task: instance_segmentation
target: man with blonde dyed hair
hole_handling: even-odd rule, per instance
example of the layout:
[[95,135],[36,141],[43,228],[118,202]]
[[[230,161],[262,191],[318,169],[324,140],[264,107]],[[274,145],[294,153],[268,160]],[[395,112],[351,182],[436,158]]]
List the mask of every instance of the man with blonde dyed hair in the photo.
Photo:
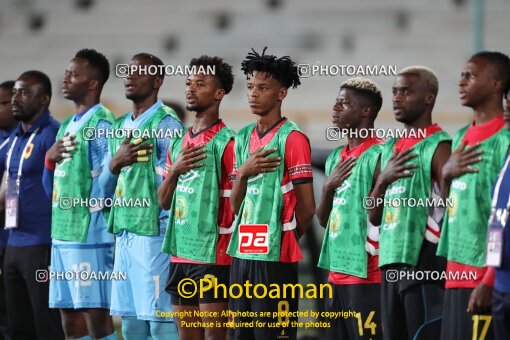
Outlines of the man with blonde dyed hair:
[[380,319],[380,287],[381,275],[378,265],[378,229],[367,223],[367,212],[364,208],[364,199],[369,195],[380,171],[380,157],[383,141],[373,136],[357,138],[368,134],[361,131],[373,129],[375,120],[382,104],[382,95],[377,85],[367,78],[351,78],[342,84],[333,109],[332,122],[338,128],[348,133],[347,145],[340,146],[331,153],[326,162],[326,173],[328,177],[324,184],[320,201],[316,210],[320,223],[326,230],[318,266],[329,271],[328,280],[332,286],[333,296],[325,300],[325,310],[331,312],[350,310],[356,311],[356,317],[345,319],[330,319],[331,327],[326,329],[327,339],[382,339]]
[[400,71],[398,75],[406,74],[415,75],[419,77],[426,85],[431,92],[435,93],[436,97],[438,93],[439,85],[437,74],[431,69],[425,66],[420,66],[414,65],[416,66],[409,66],[404,68]]
[[[370,222],[380,228],[380,245],[379,266],[382,270],[381,291],[381,315],[384,331],[384,339],[433,339],[439,337],[442,317],[442,305],[445,283],[420,274],[431,271],[442,272],[445,267],[444,260],[435,256],[441,223],[444,213],[444,205],[440,198],[441,186],[443,182],[442,169],[450,155],[450,137],[437,124],[433,124],[431,115],[438,91],[437,77],[431,69],[421,66],[411,66],[400,71],[393,86],[393,108],[396,120],[404,124],[406,137],[387,140],[381,155],[381,173],[378,177],[371,195],[376,202],[375,207],[369,212]],[[430,198],[434,198],[436,202],[434,206],[404,204],[411,200],[423,202]]]

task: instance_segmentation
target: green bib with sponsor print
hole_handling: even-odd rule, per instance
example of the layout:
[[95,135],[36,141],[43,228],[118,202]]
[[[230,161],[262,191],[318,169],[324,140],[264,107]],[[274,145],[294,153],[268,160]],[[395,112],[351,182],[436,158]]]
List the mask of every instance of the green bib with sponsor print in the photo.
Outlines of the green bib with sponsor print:
[[[385,201],[394,202],[393,206],[384,206],[380,228],[379,253],[379,266],[397,263],[405,263],[413,266],[417,264],[426,229],[428,212],[427,204],[421,204],[414,206],[407,204],[410,199],[416,202],[424,202],[431,197],[431,168],[433,156],[439,143],[452,140],[445,131],[438,131],[413,146],[413,153],[418,155],[407,163],[416,164],[417,168],[413,169],[414,176],[398,179],[388,187],[385,194]],[[398,139],[390,139],[384,146],[381,158],[381,169],[385,168],[391,156],[395,145]]]
[[[339,187],[335,191],[332,207],[326,229],[318,265],[320,267],[329,270],[365,278],[367,277],[367,264],[368,258],[365,246],[367,235],[367,212],[363,206],[363,199],[369,196],[373,181],[373,177],[382,148],[382,144],[376,144],[369,148],[358,158],[349,178]],[[333,151],[328,158],[325,165],[326,173],[329,176],[333,169],[339,162],[341,153],[344,145]]]
[[[279,165],[276,171],[263,173],[253,176],[248,179],[246,194],[234,223],[234,231],[228,247],[227,253],[235,257],[244,259],[280,262],[280,254],[282,230],[281,216],[283,209],[283,189],[281,185],[284,173],[284,161],[286,141],[289,134],[293,131],[300,131],[299,126],[287,119],[264,149],[276,148],[278,150],[266,157],[282,157]],[[239,230],[239,225],[252,225],[255,224],[268,225],[267,243],[268,253],[244,253],[239,251],[241,237]],[[240,130],[236,136],[235,143],[236,167],[238,168],[251,156],[249,148],[250,136],[256,124],[252,124]]]
[[[157,130],[160,123],[166,116],[170,115],[179,122],[181,122],[173,110],[163,105],[158,108],[151,117],[144,122],[139,128],[142,136],[151,136],[142,144],[154,144],[153,152],[149,155],[143,157],[149,157],[149,162],[136,162],[129,166],[122,168],[119,174],[115,191],[114,199],[124,203],[121,205],[116,205],[112,206],[108,222],[108,231],[116,234],[124,230],[143,236],[152,236],[159,235],[159,205],[157,193],[157,189],[156,172],[163,174],[163,169],[157,167],[156,149],[157,145],[157,141],[151,132]],[[123,138],[113,138],[109,140],[110,144],[110,150],[112,157],[125,139]],[[127,116],[127,114],[115,121],[113,129],[120,129]]]
[[[485,261],[486,243],[488,224],[491,208],[491,198],[490,191],[505,160],[510,144],[510,132],[504,127],[496,134],[481,142],[480,148],[484,151],[481,155],[483,160],[472,165],[479,172],[465,174],[453,180],[450,189],[449,199],[453,201],[453,206],[448,208],[445,216],[437,254],[445,257],[449,260],[477,267],[484,267]],[[452,151],[458,148],[469,126],[469,125],[457,132],[453,140]]]
[[[75,140],[77,149],[73,154],[72,158],[65,158],[58,162],[55,167],[52,200],[52,222],[51,237],[54,239],[77,242],[86,242],[90,220],[90,210],[88,206],[80,204],[74,206],[69,209],[65,209],[65,199],[79,199],[83,202],[87,201],[90,197],[92,181],[92,172],[89,161],[89,141],[83,139],[83,132],[91,128],[95,128],[100,120],[105,120],[111,123],[115,121],[114,115],[107,109],[101,105],[84,125],[77,131]],[[67,126],[74,117],[74,115],[65,120],[60,127],[55,140],[63,139]]]
[[[219,230],[217,219],[221,193],[219,188],[222,171],[222,159],[225,148],[230,140],[235,136],[234,132],[229,127],[223,127],[205,147],[207,157],[200,162],[204,166],[190,170],[184,174],[179,176],[170,211],[171,212],[162,250],[173,255],[193,260],[210,263],[216,263],[216,252]],[[183,137],[174,141],[169,149],[171,159],[174,163],[182,149]]]

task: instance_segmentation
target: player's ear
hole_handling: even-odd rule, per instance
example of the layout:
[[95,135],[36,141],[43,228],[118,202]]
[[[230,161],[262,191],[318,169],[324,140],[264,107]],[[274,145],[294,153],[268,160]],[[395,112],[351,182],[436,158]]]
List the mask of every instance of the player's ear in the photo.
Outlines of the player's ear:
[[221,101],[223,98],[225,94],[225,90],[223,89],[217,89],[215,93],[214,99],[217,101]]
[[99,81],[97,79],[93,79],[89,81],[89,90],[94,90],[98,88],[99,86]]
[[164,78],[162,76],[158,76],[154,78],[153,88],[155,89],[159,89],[162,86]]
[[503,84],[500,79],[494,79],[494,84],[493,82],[494,90],[499,93],[504,92],[502,88]]
[[434,105],[436,98],[436,94],[430,92],[426,95],[425,99],[425,103],[428,105]]
[[370,116],[372,112],[373,108],[369,106],[365,106],[362,110],[362,116],[363,118],[367,118],[370,117]]
[[286,97],[287,93],[288,92],[286,87],[281,87],[279,91],[278,100],[279,101],[281,102]]
[[46,107],[49,106],[51,100],[51,96],[47,94],[43,94],[40,98],[41,105]]

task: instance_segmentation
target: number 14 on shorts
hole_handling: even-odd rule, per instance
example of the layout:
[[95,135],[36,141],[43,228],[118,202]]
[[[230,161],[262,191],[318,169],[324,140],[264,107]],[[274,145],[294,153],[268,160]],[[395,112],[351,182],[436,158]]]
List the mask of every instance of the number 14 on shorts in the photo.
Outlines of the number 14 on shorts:
[[360,337],[365,336],[364,331],[365,329],[369,331],[370,335],[376,335],[376,331],[377,325],[373,320],[374,314],[375,316],[375,311],[371,311],[366,318],[364,323],[363,321],[361,313],[356,313],[355,316],[358,322],[358,330]]

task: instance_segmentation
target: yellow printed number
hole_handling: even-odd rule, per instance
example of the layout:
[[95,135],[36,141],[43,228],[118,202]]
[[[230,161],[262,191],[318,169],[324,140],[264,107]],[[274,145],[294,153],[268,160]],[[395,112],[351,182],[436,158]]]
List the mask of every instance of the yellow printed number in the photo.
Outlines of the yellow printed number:
[[278,324],[280,325],[284,323],[288,323],[289,321],[289,305],[288,301],[284,300],[278,302]]
[[[472,340],[484,340],[486,336],[491,323],[492,317],[491,315],[474,315],[472,316],[473,324],[473,331]],[[479,326],[480,321],[484,322],[482,329],[479,336],[478,337],[479,330]]]
[[212,274],[205,274],[204,277],[204,279],[208,280],[212,282],[213,282],[218,279]]
[[364,336],[364,329],[370,329],[370,334],[372,335],[376,335],[376,331],[377,325],[376,323],[372,321],[375,314],[375,311],[371,311],[366,319],[364,325],[363,322],[362,317],[360,312],[356,313],[355,317],[357,318],[358,322],[358,326],[359,334],[360,336]]

